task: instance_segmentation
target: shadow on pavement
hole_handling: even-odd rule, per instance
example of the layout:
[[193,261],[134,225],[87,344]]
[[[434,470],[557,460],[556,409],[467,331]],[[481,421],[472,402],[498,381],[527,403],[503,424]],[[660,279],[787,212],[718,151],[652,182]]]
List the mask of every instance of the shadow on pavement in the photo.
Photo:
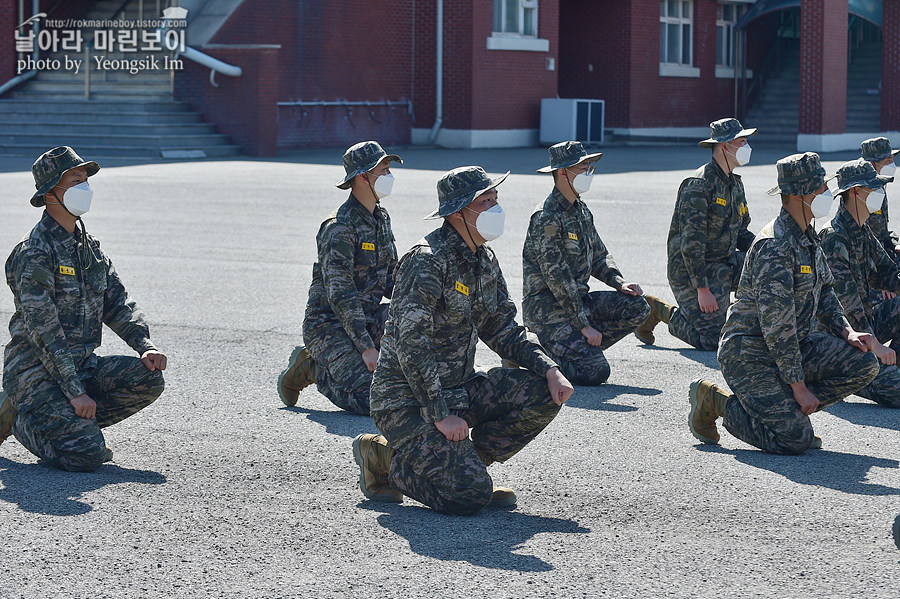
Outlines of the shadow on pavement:
[[612,384],[604,384],[597,387],[576,386],[576,391],[572,398],[567,402],[565,406],[591,410],[622,412],[629,412],[639,410],[635,406],[607,403],[610,400],[622,395],[656,396],[662,393],[661,389]]
[[790,456],[770,454],[757,450],[730,450],[711,445],[698,445],[697,449],[703,451],[730,454],[738,461],[747,465],[779,474],[797,483],[828,488],[851,494],[875,496],[891,496],[900,495],[900,489],[866,482],[869,472],[873,467],[897,469],[900,465],[898,460],[832,451],[825,449],[808,451],[798,456]]
[[857,425],[866,426],[874,426],[900,432],[900,410],[883,407],[873,402],[869,403],[840,402],[826,409],[829,413]]
[[590,529],[581,526],[573,520],[530,515],[521,512],[487,508],[474,517],[469,518],[441,515],[427,508],[364,501],[356,507],[383,513],[376,518],[379,524],[407,540],[411,550],[417,554],[445,561],[459,561],[486,568],[523,572],[544,572],[554,570],[553,565],[535,556],[514,552],[535,535],[545,533],[589,533]]
[[704,351],[691,348],[673,348],[663,347],[656,345],[649,345],[643,344],[639,347],[649,351],[677,352],[686,358],[714,369],[719,370],[720,366],[717,359],[716,351]]
[[282,407],[281,410],[306,415],[307,419],[324,427],[327,433],[353,438],[361,433],[379,433],[371,417],[353,414],[339,409],[331,410],[320,410],[298,406],[293,407]]
[[0,457],[0,482],[4,486],[0,491],[0,501],[18,504],[19,508],[26,512],[57,516],[74,516],[92,512],[93,506],[78,500],[82,495],[108,485],[121,483],[162,484],[166,482],[165,476],[153,471],[123,468],[114,464],[106,464],[96,471],[88,473],[77,473],[61,471],[38,463],[23,464]]

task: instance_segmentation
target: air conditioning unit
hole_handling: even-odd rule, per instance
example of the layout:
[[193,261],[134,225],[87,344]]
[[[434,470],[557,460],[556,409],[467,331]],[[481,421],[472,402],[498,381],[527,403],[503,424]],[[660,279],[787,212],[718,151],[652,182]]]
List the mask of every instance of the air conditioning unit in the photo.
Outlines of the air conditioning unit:
[[540,142],[549,145],[562,141],[575,140],[591,144],[603,144],[604,136],[605,101],[593,99],[577,99],[543,98],[541,102]]

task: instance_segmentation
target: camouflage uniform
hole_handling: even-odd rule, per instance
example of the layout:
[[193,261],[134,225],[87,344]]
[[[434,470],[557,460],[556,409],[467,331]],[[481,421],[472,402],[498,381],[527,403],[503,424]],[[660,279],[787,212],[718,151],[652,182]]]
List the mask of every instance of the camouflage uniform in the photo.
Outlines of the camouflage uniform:
[[[790,384],[803,381],[820,402],[820,409],[826,408],[868,384],[878,373],[878,359],[870,352],[861,352],[840,338],[844,329],[849,326],[833,288],[833,279],[815,233],[811,227],[804,232],[788,212],[783,208],[780,214],[759,233],[748,252],[735,300],[729,309],[718,353],[723,375],[734,393],[725,405],[724,426],[736,437],[767,452],[786,454],[802,453],[812,445],[814,435],[810,421],[794,398]],[[824,183],[824,172],[815,153],[807,153],[782,159],[777,163],[782,193],[796,195],[812,194]],[[812,331],[814,317],[818,319],[830,334]]]
[[[106,459],[106,445],[100,429],[120,421],[152,403],[163,391],[164,381],[161,371],[149,371],[137,357],[116,356],[98,357],[93,352],[100,345],[102,325],[106,324],[139,354],[156,349],[149,337],[149,330],[141,311],[125,290],[113,265],[94,238],[87,234],[91,259],[85,269],[79,231],[70,234],[45,212],[39,223],[23,241],[16,245],[6,263],[6,278],[13,294],[16,308],[9,325],[11,339],[5,348],[3,388],[18,413],[13,429],[16,438],[32,453],[58,467],[68,470],[94,470]],[[86,393],[97,403],[96,420],[78,417],[68,400]]]
[[[728,176],[714,159],[681,182],[667,240],[667,270],[668,280],[678,306],[669,321],[669,330],[672,335],[701,350],[716,350],[732,290],[737,288],[745,253],[755,237],[748,230],[750,218],[741,177],[733,172]],[[711,123],[711,138],[700,144],[720,143],[753,134],[757,129],[743,129],[737,119],[725,119]],[[701,311],[697,296],[697,288],[708,287],[719,305],[719,310],[708,314]]]
[[[822,231],[822,248],[834,278],[834,289],[850,324],[856,331],[869,332],[885,343],[895,338],[900,330],[900,296],[874,305],[871,298],[884,290],[900,293],[900,268],[890,257],[865,223],[861,227],[842,203],[829,227]],[[900,406],[900,369],[895,365],[881,365],[878,378],[856,394],[895,409]],[[842,165],[839,175],[841,180],[851,179],[857,169],[862,172],[856,178],[875,178],[875,169],[867,162],[861,160]],[[876,188],[882,188],[882,183],[868,183]]]
[[[886,194],[881,209],[870,214],[867,224],[894,262],[900,260],[900,256],[894,249],[898,242],[896,234],[889,230],[888,198]],[[890,140],[884,137],[866,139],[861,144],[861,157],[868,162],[879,162],[891,156],[895,156],[900,150],[892,150]]]
[[[486,470],[487,463],[509,459],[536,436],[557,415],[559,407],[552,402],[545,375],[555,365],[538,344],[536,338],[515,322],[516,311],[493,251],[483,244],[474,254],[454,228],[446,222],[415,245],[398,264],[395,292],[372,385],[371,407],[374,421],[395,451],[388,480],[391,487],[435,509],[452,514],[474,514],[492,500],[492,480]],[[504,180],[490,180],[480,167],[466,167],[449,172],[439,183],[441,209],[431,216],[445,216],[463,209],[473,198]],[[511,359],[530,371],[498,367],[482,374],[474,370],[475,349],[479,338],[503,358]],[[433,424],[453,414],[465,419],[471,429],[471,439],[451,443]]]
[[[393,290],[393,274],[398,257],[388,212],[378,202],[372,214],[351,192],[349,199],[323,222],[317,235],[318,261],[314,264],[303,327],[303,339],[317,367],[316,380],[318,390],[338,407],[355,414],[369,415],[369,394],[372,376],[362,358],[362,353],[369,348],[379,349],[389,306],[381,303],[384,298],[390,298]],[[386,153],[376,141],[366,141],[351,146],[345,153],[343,159],[346,175],[336,186],[341,189],[349,189],[355,176],[373,170],[383,159],[403,163],[399,156]]]
[[[596,230],[591,212],[580,198],[571,204],[557,188],[532,215],[523,250],[523,319],[527,327],[538,336],[542,345],[559,365],[562,372],[573,384],[598,385],[609,379],[610,365],[602,352],[633,331],[646,319],[650,309],[644,299],[615,291],[589,291],[589,280],[592,275],[618,291],[625,282]],[[589,325],[603,334],[601,347],[591,346],[580,331]]]
[[383,298],[390,298],[393,290],[393,272],[397,263],[397,253],[388,212],[379,203],[371,214],[351,193],[349,199],[322,224],[317,235],[318,261],[313,266],[313,274],[303,326],[304,341],[319,368],[316,382],[319,391],[340,408],[356,414],[369,415],[369,393],[372,377],[360,355],[368,348],[379,348],[389,305],[381,303]]

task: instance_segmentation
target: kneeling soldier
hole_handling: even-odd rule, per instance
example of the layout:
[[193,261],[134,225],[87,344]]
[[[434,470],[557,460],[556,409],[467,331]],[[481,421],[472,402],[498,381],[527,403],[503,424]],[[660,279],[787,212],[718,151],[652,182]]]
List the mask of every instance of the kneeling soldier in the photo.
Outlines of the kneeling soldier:
[[[530,333],[514,321],[516,313],[494,253],[485,243],[503,232],[504,215],[495,189],[507,176],[491,180],[480,166],[451,170],[438,181],[439,208],[429,218],[444,217],[444,225],[430,233],[407,253],[398,264],[396,286],[372,388],[372,415],[382,435],[360,435],[353,441],[353,453],[360,470],[360,488],[371,500],[400,502],[405,494],[443,513],[473,515],[488,504],[511,505],[517,500],[511,489],[495,488],[486,468],[493,462],[504,462],[519,451],[550,423],[574,389]],[[524,369],[494,368],[483,374],[474,370],[476,344],[479,338],[500,356],[518,362]]]

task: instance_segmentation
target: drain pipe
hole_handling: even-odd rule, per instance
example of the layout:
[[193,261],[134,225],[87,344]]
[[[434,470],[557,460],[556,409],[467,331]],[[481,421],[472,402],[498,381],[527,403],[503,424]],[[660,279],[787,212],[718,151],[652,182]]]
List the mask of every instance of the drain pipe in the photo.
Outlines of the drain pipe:
[[443,66],[443,0],[437,0],[436,17],[436,92],[436,118],[429,137],[429,143],[434,143],[441,127],[443,118],[442,115],[443,104],[442,100]]

